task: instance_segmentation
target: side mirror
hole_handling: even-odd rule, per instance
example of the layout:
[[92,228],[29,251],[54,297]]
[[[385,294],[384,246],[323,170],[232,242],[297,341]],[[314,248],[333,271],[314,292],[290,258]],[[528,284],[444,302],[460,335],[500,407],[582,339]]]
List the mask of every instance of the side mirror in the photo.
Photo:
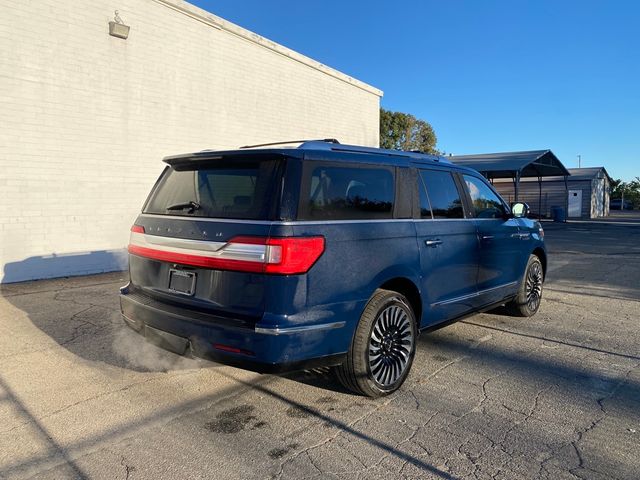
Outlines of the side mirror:
[[520,202],[512,204],[511,208],[512,214],[514,218],[525,218],[529,216],[530,210],[528,204]]

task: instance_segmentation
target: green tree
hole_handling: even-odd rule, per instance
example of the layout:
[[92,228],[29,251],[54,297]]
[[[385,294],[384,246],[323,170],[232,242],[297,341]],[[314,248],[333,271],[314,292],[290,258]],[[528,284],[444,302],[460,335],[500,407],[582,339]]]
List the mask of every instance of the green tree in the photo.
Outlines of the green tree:
[[435,154],[440,153],[436,148],[437,138],[432,126],[427,122],[417,118],[410,114],[399,112],[394,112],[380,108],[380,148],[405,150],[408,151],[415,150],[427,153],[431,153]]
[[619,179],[611,181],[611,191],[610,198],[623,199],[629,201],[633,204],[634,208],[638,208],[640,205],[640,177],[636,177],[633,181],[625,182]]

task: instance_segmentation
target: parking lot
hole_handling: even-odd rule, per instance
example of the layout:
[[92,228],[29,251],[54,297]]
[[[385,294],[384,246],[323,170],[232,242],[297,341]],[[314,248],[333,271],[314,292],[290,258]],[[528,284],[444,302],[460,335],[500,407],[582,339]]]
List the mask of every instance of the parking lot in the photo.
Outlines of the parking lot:
[[268,478],[451,478],[506,479],[533,478],[636,479],[640,477],[640,217],[628,215],[617,222],[545,224],[550,255],[550,266],[541,311],[531,319],[512,318],[498,313],[478,315],[421,337],[412,373],[399,393],[376,401],[347,393],[324,371],[303,372],[281,376],[264,376],[216,364],[177,357],[147,344],[121,324],[117,288],[127,281],[124,273],[3,285],[0,300],[0,478],[111,478],[132,479],[214,478],[237,479]]

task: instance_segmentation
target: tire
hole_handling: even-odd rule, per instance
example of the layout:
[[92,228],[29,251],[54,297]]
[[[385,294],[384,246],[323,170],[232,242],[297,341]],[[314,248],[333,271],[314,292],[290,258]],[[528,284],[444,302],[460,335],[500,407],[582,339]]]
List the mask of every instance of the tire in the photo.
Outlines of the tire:
[[517,296],[510,302],[506,306],[508,313],[514,316],[523,317],[530,317],[536,314],[540,306],[544,279],[544,272],[542,264],[539,258],[535,255],[530,255],[523,277],[521,281]]
[[407,377],[414,358],[418,331],[414,313],[407,299],[402,295],[393,291],[378,289],[374,293],[365,308],[355,332],[351,347],[344,363],[334,369],[339,380],[348,390],[371,397],[378,397],[390,394],[398,389]]

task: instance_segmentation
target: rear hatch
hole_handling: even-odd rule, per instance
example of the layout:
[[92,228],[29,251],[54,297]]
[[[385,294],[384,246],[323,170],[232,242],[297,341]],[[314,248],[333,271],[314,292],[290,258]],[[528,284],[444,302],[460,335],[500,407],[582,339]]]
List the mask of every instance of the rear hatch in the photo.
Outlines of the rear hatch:
[[166,160],[169,164],[156,184],[132,230],[129,248],[130,260],[131,292],[153,301],[194,310],[200,319],[202,313],[231,318],[238,321],[253,324],[263,315],[265,303],[265,265],[271,255],[277,253],[267,245],[272,221],[279,216],[279,202],[286,164],[284,155],[248,153],[240,155],[227,155],[204,158],[200,155]]

